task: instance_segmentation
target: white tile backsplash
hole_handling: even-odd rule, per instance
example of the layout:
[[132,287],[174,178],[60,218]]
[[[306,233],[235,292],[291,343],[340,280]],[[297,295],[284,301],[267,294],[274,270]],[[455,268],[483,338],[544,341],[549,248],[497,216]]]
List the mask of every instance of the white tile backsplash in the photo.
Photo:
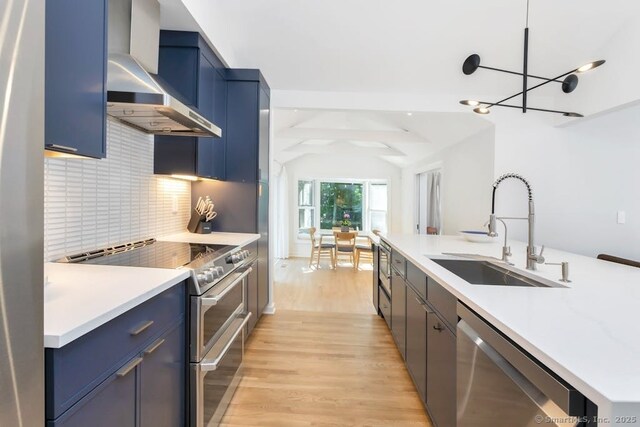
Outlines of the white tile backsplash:
[[[191,183],[186,181],[153,175],[153,137],[123,125],[110,118],[107,122],[107,158],[102,160],[80,159],[45,158],[45,197],[44,201],[45,217],[45,235],[44,260],[55,260],[67,255],[117,244],[184,231],[189,220],[191,200]],[[172,213],[173,198],[177,198],[178,212]]]

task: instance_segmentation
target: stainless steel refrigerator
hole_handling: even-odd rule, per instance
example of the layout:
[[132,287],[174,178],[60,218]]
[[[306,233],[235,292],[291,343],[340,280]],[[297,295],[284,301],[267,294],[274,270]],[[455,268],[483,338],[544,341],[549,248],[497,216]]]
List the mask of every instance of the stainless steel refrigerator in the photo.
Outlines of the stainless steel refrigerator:
[[0,0],[0,426],[43,426],[44,420],[43,276],[43,197],[44,83],[44,14],[45,2],[41,0]]

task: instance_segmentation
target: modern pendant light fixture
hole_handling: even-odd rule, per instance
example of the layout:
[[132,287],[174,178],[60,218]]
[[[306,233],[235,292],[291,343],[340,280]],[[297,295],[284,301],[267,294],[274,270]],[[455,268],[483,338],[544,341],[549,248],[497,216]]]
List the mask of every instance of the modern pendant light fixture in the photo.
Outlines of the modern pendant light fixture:
[[[606,60],[599,60],[590,62],[553,78],[549,78],[528,74],[529,26],[529,0],[527,0],[526,23],[524,31],[524,49],[523,72],[519,72],[486,66],[481,65],[481,60],[479,54],[473,54],[467,57],[462,66],[462,70],[465,75],[470,75],[480,68],[515,75],[522,76],[523,82],[522,91],[496,102],[492,102],[476,100],[464,100],[460,101],[461,104],[473,107],[473,111],[478,114],[489,114],[492,107],[504,107],[520,109],[525,114],[528,110],[561,114],[567,117],[583,117],[583,115],[575,112],[570,112],[530,107],[527,104],[527,94],[531,91],[552,82],[561,84],[561,88],[564,93],[571,93],[576,89],[579,80],[577,74],[586,72],[596,68],[604,64]],[[522,95],[522,105],[504,104],[507,101],[519,96]],[[528,78],[541,80],[543,82],[528,88]]]

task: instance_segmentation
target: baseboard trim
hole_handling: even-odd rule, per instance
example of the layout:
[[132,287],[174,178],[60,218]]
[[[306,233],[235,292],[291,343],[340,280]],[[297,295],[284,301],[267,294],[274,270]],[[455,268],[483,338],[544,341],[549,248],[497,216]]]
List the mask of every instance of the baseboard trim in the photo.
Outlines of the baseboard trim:
[[264,314],[272,315],[276,313],[276,308],[274,303],[270,303],[264,308],[263,313]]

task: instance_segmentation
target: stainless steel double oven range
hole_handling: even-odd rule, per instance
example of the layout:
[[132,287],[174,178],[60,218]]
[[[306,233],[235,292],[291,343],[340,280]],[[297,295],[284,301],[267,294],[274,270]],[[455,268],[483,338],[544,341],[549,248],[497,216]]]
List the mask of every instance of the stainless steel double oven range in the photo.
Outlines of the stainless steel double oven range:
[[245,309],[246,278],[251,272],[251,265],[255,259],[255,254],[235,246],[167,242],[148,240],[67,257],[60,261],[67,262],[159,268],[190,269],[188,308],[188,347],[189,368],[187,389],[189,396],[189,424],[195,427],[214,426],[219,423],[242,376],[245,325],[253,314]]

